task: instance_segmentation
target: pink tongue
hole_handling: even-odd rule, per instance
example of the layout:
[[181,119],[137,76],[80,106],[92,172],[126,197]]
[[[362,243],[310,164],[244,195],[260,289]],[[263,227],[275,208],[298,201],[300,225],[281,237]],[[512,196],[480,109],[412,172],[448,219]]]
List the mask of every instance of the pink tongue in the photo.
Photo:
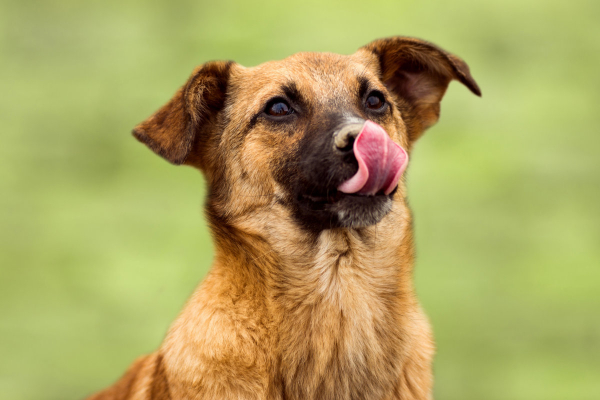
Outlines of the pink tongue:
[[381,126],[367,119],[353,146],[354,154],[357,160],[359,168],[355,175],[340,185],[337,189],[345,193],[355,193],[367,195],[374,195],[382,191],[386,195],[392,192],[396,186],[407,165],[408,157],[406,151],[392,140]]

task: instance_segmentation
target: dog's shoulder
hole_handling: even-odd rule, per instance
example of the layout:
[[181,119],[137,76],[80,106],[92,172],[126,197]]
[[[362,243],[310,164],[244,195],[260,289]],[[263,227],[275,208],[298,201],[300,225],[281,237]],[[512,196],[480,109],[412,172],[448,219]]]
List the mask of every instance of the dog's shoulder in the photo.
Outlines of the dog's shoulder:
[[[232,398],[264,398],[267,385],[268,370],[272,364],[268,357],[271,338],[267,333],[272,329],[269,325],[265,306],[250,285],[237,285],[230,279],[225,279],[220,275],[229,273],[215,264],[213,270],[194,294],[169,331],[160,351],[163,355],[171,392],[176,394],[175,398],[222,398],[226,394]],[[237,376],[235,382],[231,380],[231,376]]]

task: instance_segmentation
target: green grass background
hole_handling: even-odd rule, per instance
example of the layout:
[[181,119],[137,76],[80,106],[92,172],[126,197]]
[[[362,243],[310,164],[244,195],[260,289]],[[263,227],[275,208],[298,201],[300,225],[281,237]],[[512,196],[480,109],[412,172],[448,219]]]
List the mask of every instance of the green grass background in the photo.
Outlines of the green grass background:
[[482,100],[454,81],[442,104],[442,120],[417,143],[408,174],[411,205],[414,211],[418,255],[415,278],[419,296],[432,321],[437,342],[435,394],[437,399],[474,400],[515,399],[600,400],[600,1],[505,0],[501,1],[456,0],[445,2],[405,1],[113,1],[0,1],[0,399],[78,399],[115,381],[136,356],[155,350],[181,306],[211,265],[212,247],[201,209],[204,190],[201,175],[192,168],[171,166],[130,137],[130,129],[169,99],[196,65],[212,59],[232,59],[249,66],[302,51],[350,52],[376,38],[401,34],[425,38],[465,58],[483,91]]

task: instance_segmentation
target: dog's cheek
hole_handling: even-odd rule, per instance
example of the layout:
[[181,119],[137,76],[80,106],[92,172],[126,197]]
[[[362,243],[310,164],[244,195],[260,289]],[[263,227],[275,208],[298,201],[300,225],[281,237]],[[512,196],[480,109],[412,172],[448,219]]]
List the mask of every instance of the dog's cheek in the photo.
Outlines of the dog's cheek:
[[241,179],[245,184],[250,186],[249,191],[274,194],[276,182],[275,176],[280,172],[282,163],[287,159],[290,146],[288,136],[271,130],[257,128],[248,134],[242,147],[240,153],[240,164],[243,170]]
[[298,143],[295,141],[287,143],[283,146],[277,149],[277,153],[270,159],[268,167],[277,187],[284,195],[290,199],[294,197],[298,183],[298,179],[301,175],[300,169],[301,163],[298,154]]
[[238,169],[238,180],[235,182],[244,187],[244,192],[256,195],[263,193],[272,193],[272,187],[268,172],[268,160],[271,155],[269,153],[259,141],[253,140],[249,140],[241,147],[239,155],[240,158],[233,163],[232,167]]
[[390,130],[388,131],[393,140],[401,146],[408,151],[410,151],[411,143],[409,139],[408,130],[406,124],[402,118],[397,118],[390,126]]

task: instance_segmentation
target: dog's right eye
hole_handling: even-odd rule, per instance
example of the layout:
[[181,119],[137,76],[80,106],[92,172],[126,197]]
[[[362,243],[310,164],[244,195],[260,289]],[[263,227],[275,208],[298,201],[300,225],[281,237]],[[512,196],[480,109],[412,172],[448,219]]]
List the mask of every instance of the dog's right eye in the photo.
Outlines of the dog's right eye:
[[276,117],[280,117],[292,114],[294,111],[286,101],[280,98],[272,100],[268,102],[264,112],[270,116]]

